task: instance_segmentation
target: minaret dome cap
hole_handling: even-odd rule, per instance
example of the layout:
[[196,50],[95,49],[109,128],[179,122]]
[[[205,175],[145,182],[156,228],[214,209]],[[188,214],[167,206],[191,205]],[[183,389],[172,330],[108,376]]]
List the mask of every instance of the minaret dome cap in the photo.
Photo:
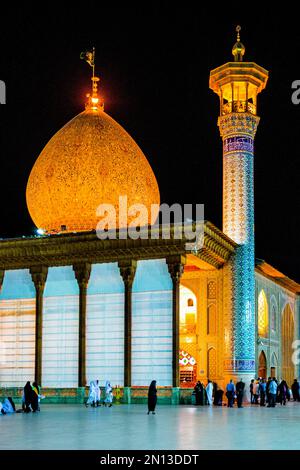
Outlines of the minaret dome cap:
[[234,61],[239,62],[243,61],[243,57],[245,53],[245,46],[241,43],[240,38],[240,34],[241,26],[238,25],[236,28],[237,36],[237,41],[234,45],[232,49],[232,53],[234,57]]

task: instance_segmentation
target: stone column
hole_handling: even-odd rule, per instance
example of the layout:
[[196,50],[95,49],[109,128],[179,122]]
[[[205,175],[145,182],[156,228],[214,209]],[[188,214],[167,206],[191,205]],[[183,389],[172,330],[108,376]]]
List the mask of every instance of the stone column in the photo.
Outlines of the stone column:
[[137,261],[129,259],[130,260],[120,260],[118,264],[120,271],[120,273],[123,279],[125,291],[124,294],[124,401],[130,403],[131,371],[132,343],[132,287],[136,270],[137,265]]
[[48,266],[34,266],[30,268],[30,272],[33,282],[35,286],[36,294],[36,313],[35,336],[35,381],[40,385],[42,385],[42,343],[43,313],[43,295],[48,272]]
[[79,263],[74,265],[73,264],[73,268],[75,275],[79,288],[79,343],[78,366],[78,387],[86,387],[86,318],[87,296],[87,291],[91,270],[91,263]]
[[180,325],[180,301],[179,296],[180,280],[183,273],[185,261],[185,257],[179,255],[171,256],[166,259],[168,265],[168,269],[172,280],[173,288],[172,313],[173,337],[172,367],[173,371],[172,385],[178,396],[174,401],[179,401],[179,388],[180,384],[179,369],[179,337],[180,333],[179,329]]
[[1,269],[0,272],[0,293],[1,291],[3,282],[5,271]]

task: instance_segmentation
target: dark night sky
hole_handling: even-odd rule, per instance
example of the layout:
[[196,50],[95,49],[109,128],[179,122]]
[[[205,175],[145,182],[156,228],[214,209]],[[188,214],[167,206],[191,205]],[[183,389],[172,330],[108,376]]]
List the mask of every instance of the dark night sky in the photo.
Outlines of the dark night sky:
[[1,11],[0,53],[0,79],[7,83],[7,104],[0,107],[1,170],[0,179],[1,215],[0,238],[33,234],[34,227],[26,208],[25,187],[31,169],[40,152],[52,135],[72,117],[82,111],[86,93],[90,85],[90,67],[79,59],[80,52],[96,45],[97,71],[100,76],[106,111],[128,131],[144,151],[158,180],[162,203],[204,203],[206,218],[221,228],[222,196],[222,147],[217,126],[218,98],[208,87],[209,70],[231,60],[236,24],[242,24],[241,38],[246,47],[246,60],[253,60],[271,72],[267,88],[259,97],[259,113],[261,120],[256,139],[255,171],[256,223],[256,256],[269,262],[289,276],[299,281],[299,228],[300,107],[291,103],[291,82],[299,78],[300,32],[297,19],[289,7],[269,10],[255,4],[245,14],[236,2],[227,5],[226,9],[188,6],[179,8],[166,3],[141,3],[139,7],[107,7],[107,2],[84,2],[79,5],[42,2],[43,11],[34,6],[13,7],[6,12]]

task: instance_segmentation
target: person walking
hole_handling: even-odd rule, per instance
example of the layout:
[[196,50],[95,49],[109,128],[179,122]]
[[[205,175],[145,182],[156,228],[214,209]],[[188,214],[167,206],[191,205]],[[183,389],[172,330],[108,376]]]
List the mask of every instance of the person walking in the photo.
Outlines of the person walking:
[[299,383],[296,378],[294,381],[291,387],[292,391],[293,399],[293,401],[300,401],[300,397],[299,390],[300,388]]
[[270,380],[269,391],[269,402],[268,407],[275,407],[276,405],[277,386],[277,383],[275,378],[272,378],[271,382]]
[[111,382],[107,380],[105,386],[105,395],[104,404],[105,408],[108,404],[109,407],[112,407],[113,397],[112,388],[110,383]]
[[235,387],[232,379],[229,380],[231,381],[227,384],[226,389],[226,394],[228,401],[228,407],[233,407],[234,401]]
[[265,406],[266,390],[266,382],[264,378],[260,381],[259,386],[259,390],[260,402],[260,406]]
[[157,401],[157,393],[156,382],[157,381],[153,380],[150,385],[148,391],[148,416],[152,411],[152,414],[155,414],[155,410]]
[[285,380],[282,380],[278,387],[279,401],[280,404],[285,406],[286,404],[287,397],[288,393],[288,386]]
[[250,391],[250,403],[253,404],[254,402],[253,387],[254,383],[254,379],[252,379],[249,387]]
[[242,404],[244,392],[245,384],[241,378],[240,380],[236,385],[237,403],[238,408],[242,408],[243,407]]
[[96,403],[96,390],[94,381],[91,381],[90,383],[89,394],[88,398],[85,404],[85,405],[87,408],[89,404],[90,405],[93,407],[95,407]]
[[95,406],[101,406],[101,401],[100,403],[101,397],[101,392],[99,380],[97,379],[98,380],[94,381],[94,386],[95,402]]
[[194,388],[195,393],[196,405],[203,405],[203,387],[200,381],[197,381],[197,382]]
[[208,383],[206,387],[206,393],[207,397],[208,405],[212,405],[213,401],[213,385],[211,381],[209,380],[208,379]]
[[269,390],[270,384],[272,380],[272,378],[270,377],[268,377],[268,380],[266,384],[266,403],[268,403],[269,405],[270,401],[270,394]]
[[254,404],[258,404],[259,392],[259,379],[255,380],[254,379],[253,386],[253,402]]

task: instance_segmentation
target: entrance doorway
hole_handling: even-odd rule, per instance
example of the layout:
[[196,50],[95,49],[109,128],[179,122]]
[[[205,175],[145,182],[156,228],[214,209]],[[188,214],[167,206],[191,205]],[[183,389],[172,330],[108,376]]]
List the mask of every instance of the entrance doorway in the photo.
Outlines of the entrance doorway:
[[196,296],[191,289],[181,285],[180,288],[180,349],[179,354],[180,376],[180,387],[185,387],[194,388],[197,378],[197,337],[196,333],[197,317],[197,300]]
[[267,365],[266,356],[264,352],[265,351],[261,351],[261,352],[259,356],[259,364],[258,373],[258,377],[265,378],[266,378],[267,372]]

